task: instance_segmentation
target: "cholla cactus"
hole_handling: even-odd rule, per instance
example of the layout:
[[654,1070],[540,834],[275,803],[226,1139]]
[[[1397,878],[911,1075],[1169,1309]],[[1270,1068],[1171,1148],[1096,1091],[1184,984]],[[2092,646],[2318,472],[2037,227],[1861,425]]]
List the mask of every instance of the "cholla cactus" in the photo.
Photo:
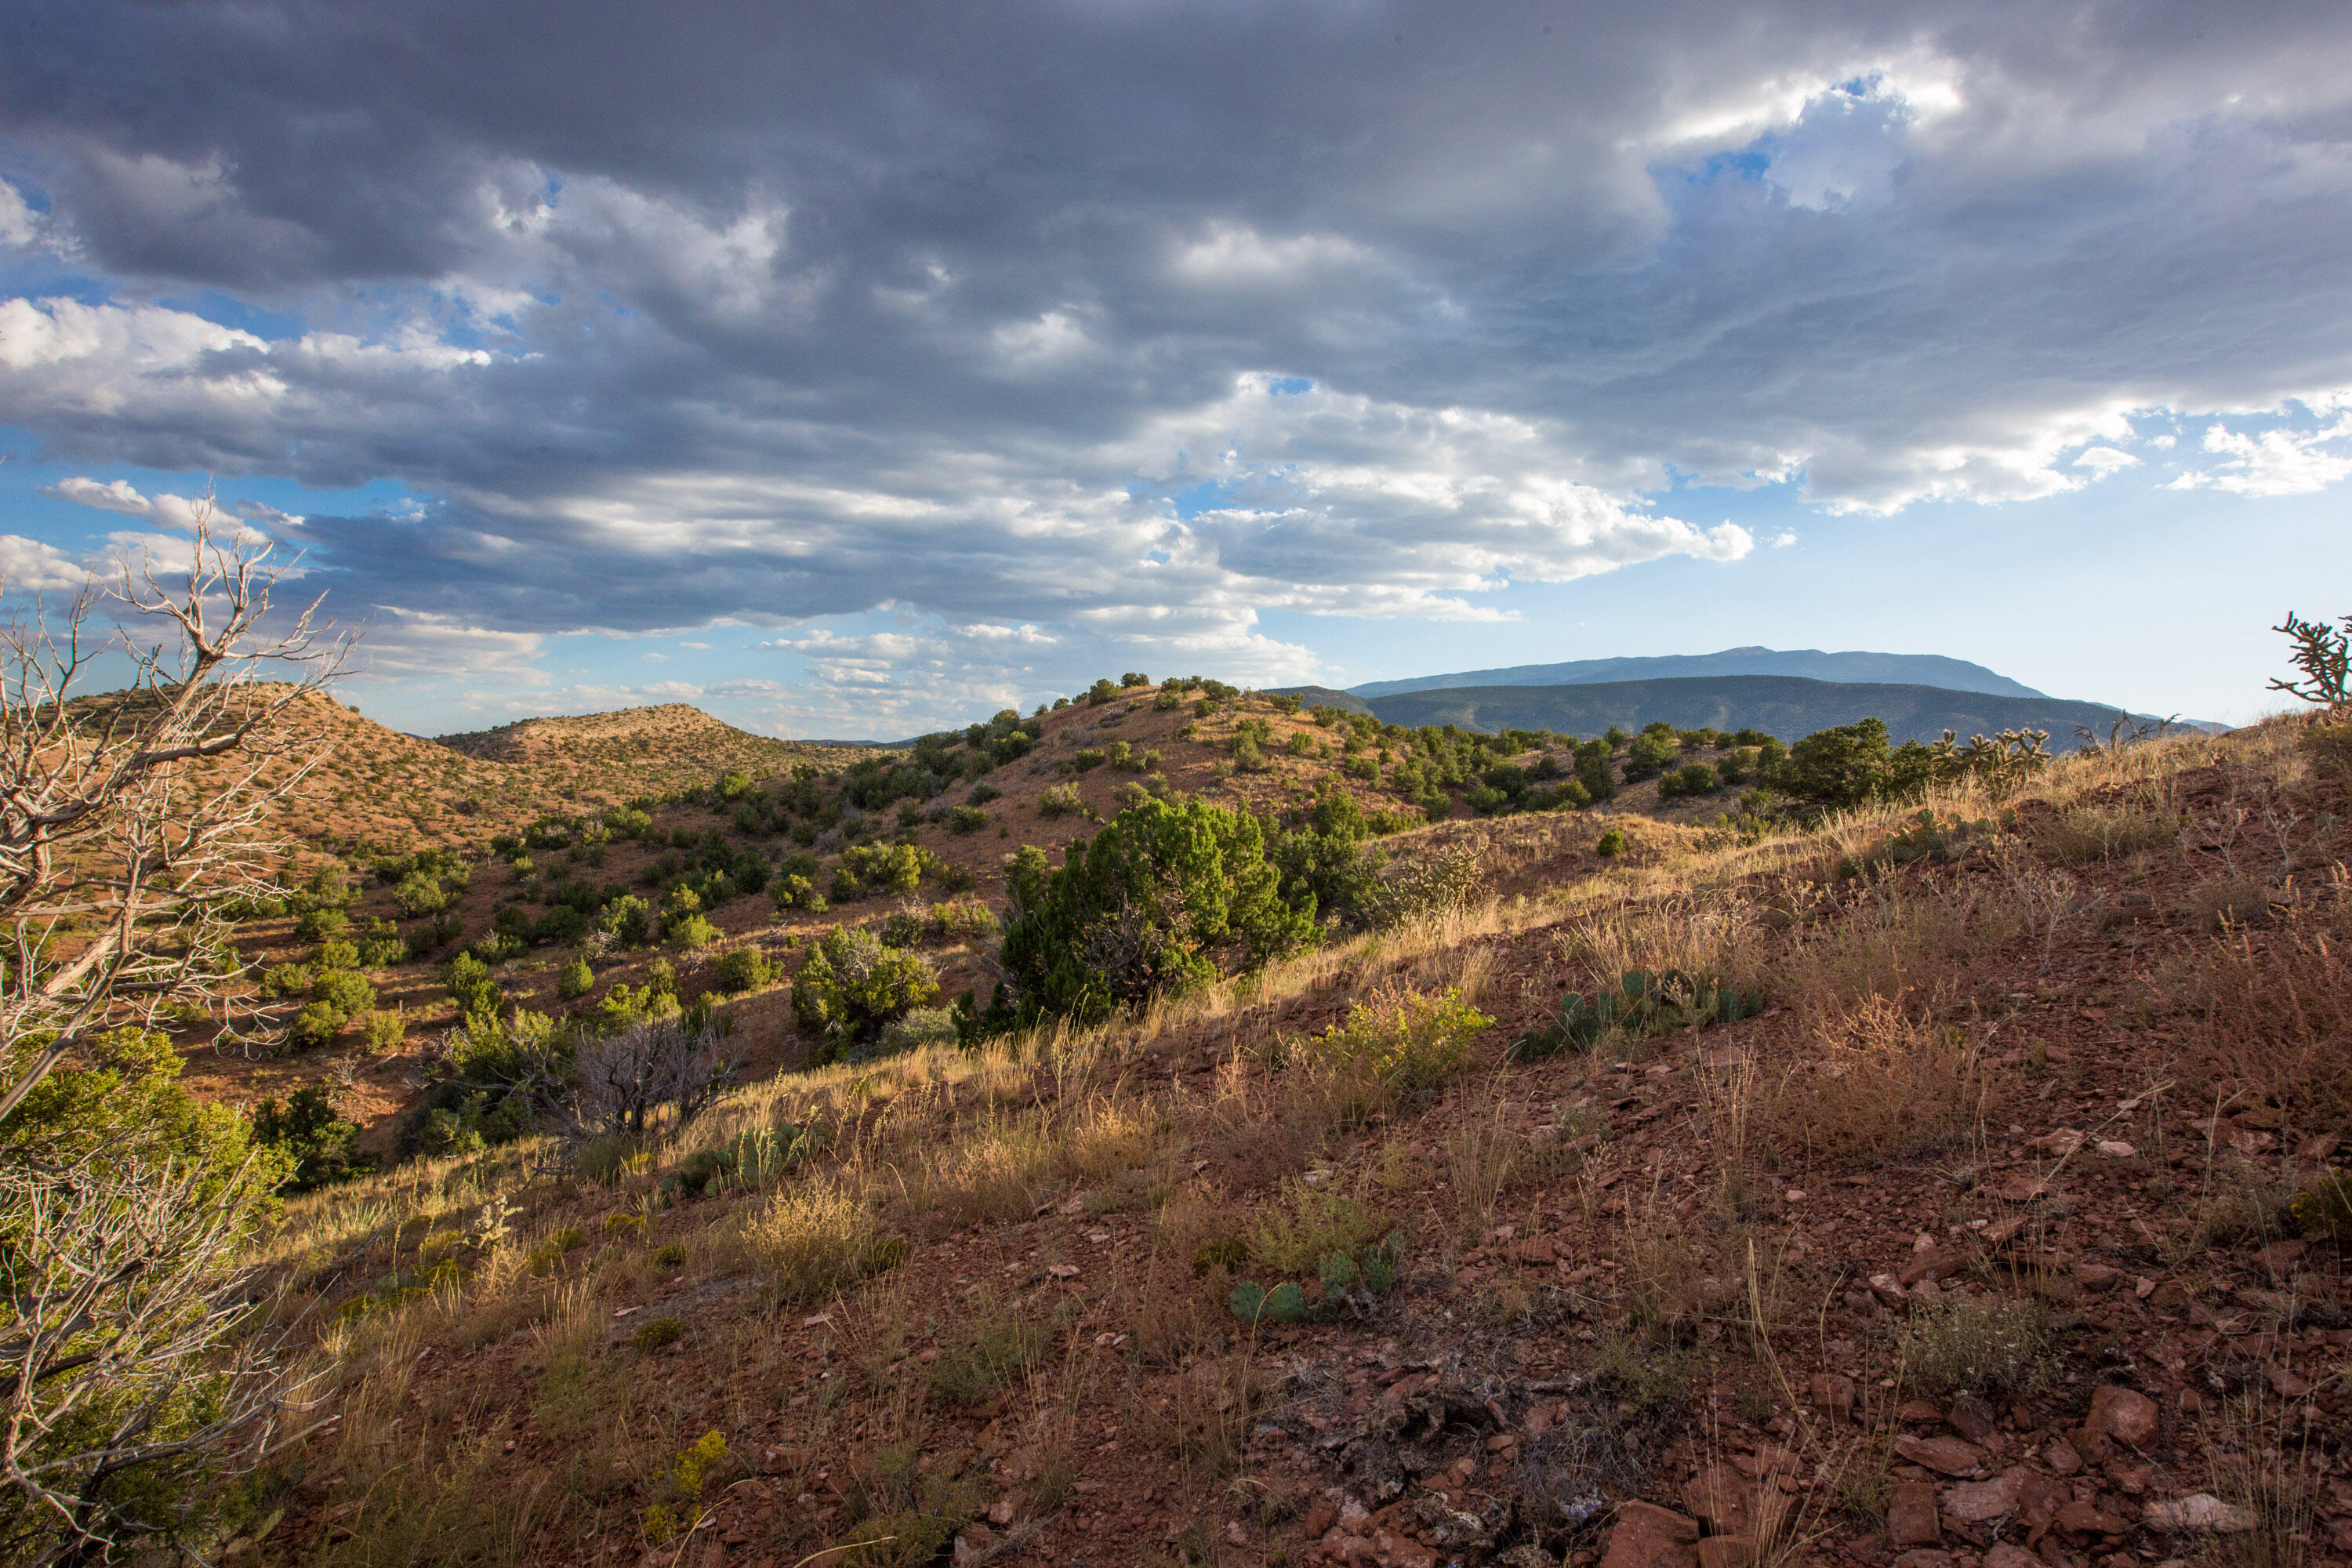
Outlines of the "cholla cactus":
[[2291,612],[2282,624],[2271,628],[2290,637],[2296,647],[2289,660],[2306,678],[2299,681],[2271,679],[2266,689],[2284,692],[2307,702],[2326,706],[2334,715],[2352,711],[2352,614],[2346,615],[2338,624],[2303,619]]

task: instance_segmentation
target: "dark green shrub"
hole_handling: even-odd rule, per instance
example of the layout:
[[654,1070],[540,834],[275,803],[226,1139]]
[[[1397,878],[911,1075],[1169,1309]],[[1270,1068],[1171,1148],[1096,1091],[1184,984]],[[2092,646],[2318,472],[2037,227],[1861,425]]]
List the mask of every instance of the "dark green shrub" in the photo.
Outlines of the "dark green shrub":
[[829,887],[829,896],[834,903],[853,903],[864,897],[865,890],[856,876],[845,865],[836,868]]
[[349,917],[341,908],[324,907],[310,910],[297,921],[294,933],[299,940],[308,942],[320,942],[344,935],[352,926]]
[[832,1059],[876,1038],[885,1026],[914,1008],[936,1002],[940,987],[929,963],[920,955],[886,945],[872,932],[857,928],[836,928],[814,943],[792,986],[792,1005],[796,1022],[813,1039],[810,1065]]
[[290,1028],[291,1037],[298,1046],[306,1048],[320,1048],[330,1044],[339,1036],[348,1021],[345,1014],[325,1001],[311,1001],[300,1011]]
[[595,976],[584,955],[576,955],[561,972],[558,978],[558,995],[565,1001],[575,1000],[587,994],[594,987]]
[[718,939],[720,933],[715,925],[700,914],[689,914],[671,926],[667,940],[670,945],[682,951],[693,951],[708,945]]
[[731,950],[722,957],[717,967],[717,975],[721,988],[732,994],[760,989],[773,983],[779,973],[760,948],[753,946],[745,946]]
[[1672,725],[1654,723],[1633,739],[1628,750],[1623,768],[1623,778],[1629,784],[1657,776],[1677,763],[1681,753],[1679,736]]
[[253,1142],[276,1150],[289,1166],[285,1190],[301,1192],[348,1180],[374,1167],[373,1159],[352,1157],[351,1144],[360,1129],[339,1116],[327,1091],[314,1085],[295,1089],[283,1106],[273,1097],[262,1100],[253,1110]]
[[1574,754],[1574,769],[1577,780],[1584,788],[1592,803],[1606,801],[1616,794],[1617,781],[1612,763],[1612,749],[1610,741],[1594,740],[1579,744]]
[[1104,750],[1090,748],[1081,748],[1070,758],[1070,766],[1076,772],[1083,773],[1103,765],[1108,759]]
[[641,947],[652,940],[656,925],[655,912],[649,902],[637,895],[625,894],[606,903],[598,922],[599,929],[613,936],[625,950]]
[[392,896],[394,908],[404,917],[417,918],[440,912],[449,905],[449,898],[437,879],[413,873],[394,887]]
[[1596,852],[1602,857],[1615,857],[1623,854],[1628,847],[1625,836],[1619,829],[1610,828],[1601,835],[1596,846]]
[[988,816],[985,811],[975,805],[960,805],[950,808],[946,820],[946,826],[950,834],[968,835],[983,829],[988,824]]
[[1714,766],[1702,763],[1692,763],[1669,772],[1661,779],[1659,792],[1661,801],[1706,795],[1718,793],[1722,787],[1722,781]]
[[326,1003],[345,1015],[365,1013],[374,1008],[376,997],[374,989],[362,976],[349,971],[331,971],[319,974],[310,990],[312,1001]]
[[1194,801],[1180,806],[1153,801],[1123,811],[1091,842],[1074,842],[1061,868],[1054,870],[1035,846],[1024,846],[1013,861],[1009,883],[1018,917],[1007,930],[1002,955],[1014,991],[1007,1005],[1021,1023],[1049,1016],[1094,1020],[1157,994],[1181,992],[1214,979],[1223,963],[1251,968],[1311,942],[1316,930],[1314,908],[1293,909],[1281,896],[1279,873],[1265,858],[1262,830],[1254,817]]
[[684,1336],[684,1327],[680,1321],[672,1315],[648,1320],[631,1334],[630,1342],[637,1351],[648,1352],[671,1345]]

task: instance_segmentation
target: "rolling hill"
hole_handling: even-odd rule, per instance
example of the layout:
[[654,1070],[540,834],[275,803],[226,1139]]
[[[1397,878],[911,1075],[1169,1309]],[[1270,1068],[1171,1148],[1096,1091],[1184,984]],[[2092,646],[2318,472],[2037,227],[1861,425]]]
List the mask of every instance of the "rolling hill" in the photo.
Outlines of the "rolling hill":
[[803,763],[832,769],[867,754],[867,748],[844,744],[787,741],[742,731],[688,704],[672,703],[583,715],[530,718],[486,731],[438,736],[436,743],[469,757],[522,766],[555,770],[602,798],[663,793],[708,784],[730,770],[768,776]]
[[1479,670],[1363,683],[1349,689],[1364,700],[1425,690],[1497,687],[1529,687],[1685,679],[1706,677],[1786,676],[1827,682],[1906,685],[2038,700],[2045,694],[1972,662],[1945,657],[1861,651],[1778,650],[1749,645],[1704,655],[1612,658]]
[[1510,685],[1432,689],[1369,699],[1368,706],[1381,721],[1411,727],[1450,724],[1486,734],[1506,729],[1544,730],[1591,737],[1616,725],[1631,731],[1661,720],[1685,729],[1759,729],[1788,740],[1873,716],[1884,720],[1895,740],[1935,741],[1948,728],[1962,736],[2018,727],[2049,730],[2053,751],[2074,749],[2078,724],[2104,732],[2123,710],[2100,704],[2036,696],[2021,698],[1912,684],[1833,682],[1786,676],[1734,676],[1536,687]]

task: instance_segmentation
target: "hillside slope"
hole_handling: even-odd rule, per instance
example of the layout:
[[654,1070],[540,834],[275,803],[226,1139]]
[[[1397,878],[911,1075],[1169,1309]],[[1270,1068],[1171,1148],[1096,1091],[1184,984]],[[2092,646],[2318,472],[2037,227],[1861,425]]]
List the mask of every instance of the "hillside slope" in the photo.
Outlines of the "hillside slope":
[[1778,650],[1750,645],[1704,655],[1611,658],[1453,673],[1360,684],[1349,690],[1364,699],[1425,690],[1507,686],[1549,686],[1738,676],[1789,676],[1832,682],[1916,685],[2020,698],[2041,698],[2045,694],[1972,662],[1935,655],[1907,655],[1864,651]]
[[1381,721],[1411,727],[1453,724],[1483,733],[1515,728],[1594,736],[1615,725],[1631,731],[1661,720],[1686,729],[1759,729],[1788,740],[1874,716],[1885,721],[1894,740],[1933,741],[1948,728],[1962,736],[2012,728],[2049,730],[2053,751],[2075,747],[2078,724],[2104,733],[2123,710],[2099,704],[2043,697],[2007,697],[1920,685],[1843,683],[1781,676],[1748,676],[1531,687],[1508,685],[1411,692],[1368,700]]
[[864,747],[781,740],[740,730],[688,704],[671,703],[583,715],[534,717],[486,731],[436,736],[436,743],[472,757],[515,764],[541,766],[593,777],[597,790],[623,795],[660,794],[705,784],[731,770],[763,775],[788,771],[795,763],[836,767],[866,754]]

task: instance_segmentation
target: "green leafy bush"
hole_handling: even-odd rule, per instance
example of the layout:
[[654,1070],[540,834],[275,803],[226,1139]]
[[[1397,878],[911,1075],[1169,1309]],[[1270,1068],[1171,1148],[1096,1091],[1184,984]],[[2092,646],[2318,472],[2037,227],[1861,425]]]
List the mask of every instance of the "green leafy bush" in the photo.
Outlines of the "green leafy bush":
[[667,940],[670,945],[683,951],[692,951],[703,947],[719,939],[720,932],[713,923],[700,914],[691,914],[671,925]]
[[310,992],[312,1001],[327,1004],[346,1016],[370,1012],[375,1006],[376,995],[373,986],[362,975],[347,970],[323,972],[314,980]]
[[1062,784],[1049,787],[1043,791],[1038,801],[1037,809],[1040,816],[1050,819],[1071,815],[1083,815],[1087,809],[1076,784]]
[[557,986],[559,997],[567,1001],[577,1000],[593,989],[595,979],[593,972],[584,956],[577,955],[559,973]]
[[328,1002],[313,1000],[303,1007],[290,1026],[289,1034],[298,1046],[304,1048],[320,1048],[330,1044],[341,1034],[348,1020],[346,1015]]
[[635,894],[625,894],[612,900],[604,906],[597,928],[612,936],[624,949],[640,948],[651,941],[656,928],[655,910],[646,900]]
[[869,931],[845,927],[834,929],[814,943],[792,985],[792,1005],[796,1022],[812,1038],[810,1065],[835,1059],[876,1038],[887,1025],[915,1008],[934,1004],[940,989],[929,964],[920,955],[887,946]]
[[1053,869],[1036,846],[1024,846],[1009,874],[1013,907],[1021,912],[1007,930],[1001,955],[1015,993],[1008,1005],[1021,1023],[1049,1016],[1099,1020],[1114,1008],[1205,984],[1219,975],[1221,963],[1250,968],[1308,944],[1317,933],[1313,910],[1292,908],[1281,896],[1280,874],[1265,858],[1262,830],[1254,816],[1196,801],[1179,805],[1155,800],[1122,811],[1092,842],[1073,842],[1061,869]]
[[440,912],[448,906],[451,900],[437,879],[419,874],[412,874],[394,887],[392,896],[394,908],[404,918],[417,918]]
[[950,809],[946,820],[946,826],[951,834],[967,835],[980,831],[988,825],[988,815],[977,805],[958,805]]
[[1472,1041],[1495,1021],[1461,999],[1458,992],[1427,993],[1396,987],[1352,1006],[1347,1019],[1312,1038],[1311,1052],[1325,1060],[1364,1070],[1388,1090],[1410,1094],[1428,1091],[1468,1063]]
[[777,970],[760,948],[747,945],[731,950],[721,958],[717,967],[717,975],[721,988],[734,994],[760,989],[773,983],[777,976]]
[[1662,801],[1714,795],[1721,791],[1723,782],[1715,767],[1704,763],[1692,763],[1666,773],[1660,781],[1659,796]]
[[353,1157],[350,1148],[360,1129],[338,1115],[327,1090],[313,1085],[293,1090],[283,1105],[272,1096],[260,1101],[253,1110],[253,1142],[277,1151],[288,1163],[285,1190],[301,1192],[348,1180],[373,1168],[373,1160]]
[[1596,853],[1604,858],[1621,857],[1628,848],[1628,842],[1623,833],[1617,828],[1610,828],[1602,833],[1596,844]]
[[398,1049],[405,1040],[405,1018],[400,1010],[385,1011],[369,1012],[362,1020],[362,1037],[364,1048],[371,1054],[379,1055]]
[[1093,748],[1082,748],[1074,753],[1070,760],[1070,766],[1076,771],[1081,773],[1104,765],[1108,759],[1104,750]]

